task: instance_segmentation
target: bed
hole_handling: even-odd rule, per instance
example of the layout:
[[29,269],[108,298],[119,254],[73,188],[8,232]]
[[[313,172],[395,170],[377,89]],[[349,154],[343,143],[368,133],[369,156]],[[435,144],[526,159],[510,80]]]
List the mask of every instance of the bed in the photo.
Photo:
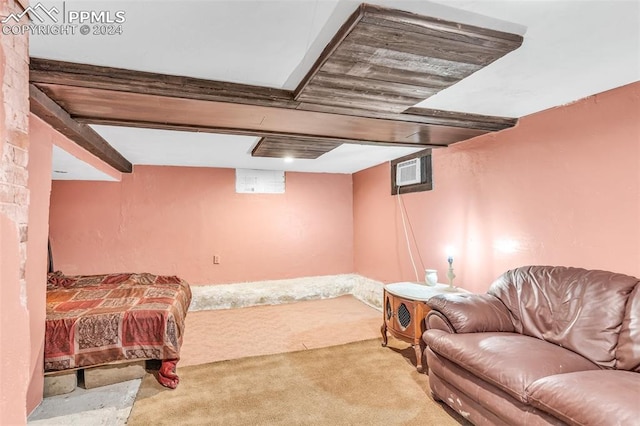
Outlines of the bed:
[[164,276],[145,273],[128,273],[82,276],[67,276],[58,271],[48,275],[47,290],[47,306],[44,357],[45,372],[67,370],[139,360],[154,359],[162,361],[157,378],[162,385],[171,388],[177,387],[179,380],[175,370],[179,359],[185,326],[185,318],[191,299],[191,291],[188,282],[174,276]]

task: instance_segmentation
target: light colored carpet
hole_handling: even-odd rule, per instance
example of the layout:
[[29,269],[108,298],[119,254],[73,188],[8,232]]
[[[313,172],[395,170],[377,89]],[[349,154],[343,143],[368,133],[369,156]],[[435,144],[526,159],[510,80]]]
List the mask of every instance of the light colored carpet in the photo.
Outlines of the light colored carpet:
[[462,424],[429,396],[428,376],[417,373],[410,357],[414,351],[404,343],[391,338],[387,348],[381,347],[379,338],[344,345],[272,355],[245,358],[180,368],[181,383],[176,390],[169,390],[160,386],[150,374],[144,378],[128,421],[129,425],[309,425],[406,425],[413,424],[436,425],[457,425]]
[[178,374],[186,366],[251,356],[289,352],[335,345],[380,337],[380,327],[383,320],[381,312],[364,304],[351,295],[330,299],[303,301],[289,304],[257,306],[236,309],[189,312],[186,318],[185,336],[178,365]]

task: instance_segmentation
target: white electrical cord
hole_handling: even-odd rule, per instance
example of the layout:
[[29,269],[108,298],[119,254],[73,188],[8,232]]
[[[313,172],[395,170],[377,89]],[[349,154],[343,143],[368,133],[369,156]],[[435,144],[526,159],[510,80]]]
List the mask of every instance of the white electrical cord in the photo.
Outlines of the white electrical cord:
[[417,283],[421,282],[419,278],[416,266],[413,257],[408,236],[407,227],[406,227],[404,210],[401,203],[399,187],[397,194],[398,205],[400,210],[403,226],[406,241],[409,255],[414,271]]

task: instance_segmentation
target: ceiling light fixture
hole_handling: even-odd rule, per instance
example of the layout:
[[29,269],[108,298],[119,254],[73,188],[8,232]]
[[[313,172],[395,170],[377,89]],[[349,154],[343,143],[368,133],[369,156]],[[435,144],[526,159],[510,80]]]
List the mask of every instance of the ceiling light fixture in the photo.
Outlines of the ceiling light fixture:
[[294,158],[290,156],[288,156],[283,158],[284,162],[288,163],[292,163],[294,160]]

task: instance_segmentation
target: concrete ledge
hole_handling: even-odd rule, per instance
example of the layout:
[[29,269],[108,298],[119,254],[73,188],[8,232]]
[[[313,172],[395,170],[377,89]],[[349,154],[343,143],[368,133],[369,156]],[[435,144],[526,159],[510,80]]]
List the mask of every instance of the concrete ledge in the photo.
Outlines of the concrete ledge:
[[143,377],[146,373],[145,366],[145,360],[127,363],[88,368],[84,370],[84,386],[86,389],[90,389],[135,379]]
[[44,376],[44,384],[43,397],[49,397],[69,393],[75,390],[77,386],[77,371],[75,371],[56,373],[51,373]]
[[293,279],[264,281],[214,285],[191,285],[192,299],[189,311],[226,309],[262,305],[273,305],[305,300],[332,298],[350,294],[367,304],[378,309],[382,307],[382,293],[383,283],[366,278],[356,274],[335,275],[299,278]]
[[369,305],[381,311],[382,311],[383,299],[383,283],[378,281],[373,280],[357,275],[356,274],[351,294],[364,303]]

